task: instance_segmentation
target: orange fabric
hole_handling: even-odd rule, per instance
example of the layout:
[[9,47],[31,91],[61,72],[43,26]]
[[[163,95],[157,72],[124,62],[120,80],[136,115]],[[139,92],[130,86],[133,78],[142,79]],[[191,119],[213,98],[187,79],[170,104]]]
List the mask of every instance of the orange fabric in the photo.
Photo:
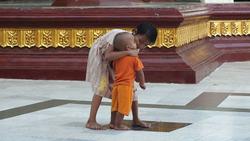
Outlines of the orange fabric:
[[144,67],[142,63],[138,57],[126,56],[114,61],[115,79],[114,85],[122,85],[133,86],[135,79],[135,73],[140,70]]
[[133,88],[132,86],[118,85],[119,86],[114,86],[112,92],[112,112],[114,112],[115,111],[127,116],[129,115],[131,108],[132,104],[133,92]]
[[126,56],[114,61],[115,79],[112,92],[112,112],[116,111],[120,113],[128,116],[131,109],[133,96],[133,87],[135,79],[135,73],[143,68],[143,64],[142,63],[138,57]]

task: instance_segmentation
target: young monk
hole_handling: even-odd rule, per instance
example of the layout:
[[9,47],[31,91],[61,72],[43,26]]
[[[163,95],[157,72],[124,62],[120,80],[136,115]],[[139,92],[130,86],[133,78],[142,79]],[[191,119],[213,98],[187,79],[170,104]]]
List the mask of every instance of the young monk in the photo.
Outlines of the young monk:
[[[134,87],[135,75],[137,74],[139,80],[139,84],[142,89],[145,89],[145,80],[143,70],[143,65],[139,58],[134,56],[126,56],[121,58],[114,61],[113,64],[115,75],[115,80],[113,85],[112,94],[112,115],[114,115],[114,119],[111,120],[111,124],[113,127],[113,129],[120,130],[126,130],[130,129],[126,126],[122,124],[123,119],[124,115],[128,116],[131,109],[133,96],[134,92],[133,93]],[[117,34],[114,39],[113,45],[115,50],[122,51],[135,50],[137,49],[135,41],[133,35],[127,32],[123,32],[118,34]]]
[[[101,103],[103,97],[110,98],[111,96],[111,91],[109,86],[110,84],[109,79],[109,75],[110,70],[109,65],[111,61],[118,59],[125,56],[137,56],[139,52],[138,50],[121,51],[115,52],[113,46],[113,40],[116,34],[127,31],[119,29],[114,29],[97,39],[94,43],[89,52],[87,67],[86,77],[86,81],[91,83],[92,89],[94,94],[92,98],[91,108],[90,111],[89,118],[86,124],[86,128],[98,130],[103,129],[103,126],[97,123],[96,118],[97,112]],[[142,23],[137,26],[133,31],[133,35],[138,49],[142,49],[149,45],[154,43],[156,39],[157,35],[157,31],[155,27],[151,24],[147,23]],[[135,95],[132,103],[133,125],[144,128],[148,128],[150,125],[143,122],[139,119],[138,114],[138,100],[136,95]]]

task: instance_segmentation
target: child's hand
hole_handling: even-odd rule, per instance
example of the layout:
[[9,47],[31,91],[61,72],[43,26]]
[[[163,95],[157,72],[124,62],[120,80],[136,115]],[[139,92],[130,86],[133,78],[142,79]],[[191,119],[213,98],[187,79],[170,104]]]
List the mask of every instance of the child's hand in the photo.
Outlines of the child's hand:
[[113,84],[109,84],[108,87],[112,93]]
[[139,85],[144,91],[146,88],[145,84],[139,84]]

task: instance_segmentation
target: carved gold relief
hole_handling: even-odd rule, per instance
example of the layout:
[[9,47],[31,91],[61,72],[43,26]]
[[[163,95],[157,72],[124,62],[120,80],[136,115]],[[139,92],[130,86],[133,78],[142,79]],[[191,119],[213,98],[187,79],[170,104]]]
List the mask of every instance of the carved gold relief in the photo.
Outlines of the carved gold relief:
[[71,37],[71,31],[69,30],[58,30],[58,33],[55,35],[57,35],[57,39],[58,41],[56,46],[65,47],[66,47],[70,46],[71,40],[70,41]]
[[221,35],[220,30],[220,23],[214,22],[210,22],[210,35],[214,36]]
[[74,41],[76,47],[81,47],[88,46],[87,43],[88,39],[87,38],[87,31],[85,30],[75,30],[74,33],[74,39],[73,37]]
[[41,43],[40,46],[48,48],[46,47],[52,47],[53,45],[53,38],[54,40],[53,36],[54,38],[53,33],[55,31],[51,30],[41,30],[40,35],[41,39]]
[[4,40],[4,34],[2,29],[0,29],[0,47],[5,47],[4,44],[5,43]]
[[[216,35],[222,36],[220,35],[227,36],[234,36],[249,35],[250,33],[249,29],[249,25],[250,21],[248,20],[226,20],[222,21],[218,20],[219,21],[214,20],[216,21],[209,21],[210,28],[209,30],[210,32],[209,36],[218,36]],[[219,25],[221,26],[216,26]]]
[[176,35],[175,37],[176,33],[176,31],[173,27],[173,29],[159,29],[161,30],[160,35],[162,35],[158,37],[160,37],[160,42],[159,46],[162,47],[171,47],[175,45],[176,41]]
[[6,34],[5,42],[6,40],[6,46],[15,47],[13,46],[18,46],[19,45],[18,38],[18,31],[16,30],[8,30],[8,32],[7,30],[5,34]]
[[241,22],[232,22],[231,25],[232,30],[231,28],[232,31],[232,35],[242,35],[241,30]]
[[104,29],[94,29],[93,32],[93,40],[95,40],[106,33],[106,30]]
[[232,23],[228,22],[222,22],[221,25],[221,34],[225,36],[231,35],[231,31],[230,24]]
[[24,34],[23,37],[24,37],[22,41],[24,41],[22,45],[22,46],[27,47],[32,47],[36,45],[36,30],[24,30],[23,33]]
[[177,37],[177,41],[175,46],[177,47],[181,46],[185,44],[187,44],[193,41],[207,37],[207,23],[205,22],[200,22],[202,23],[198,23],[193,25],[180,26],[182,27],[177,28],[177,34],[176,32]]
[[242,26],[242,31],[241,31],[243,35],[247,35],[248,34],[249,26],[248,22],[246,21],[242,21],[241,25],[242,23],[241,28]]
[[[46,47],[44,48],[52,47],[73,47],[71,48],[91,47],[95,40],[109,31],[113,28],[46,28],[42,29],[38,28],[0,28],[0,47]],[[204,22],[181,26],[177,28],[158,28],[158,37],[155,44],[150,47],[164,47],[168,48],[173,47],[180,47],[191,42],[207,37],[218,36],[232,36],[250,35],[250,20],[227,20],[221,21],[214,20],[212,21]],[[122,28],[131,32],[132,28]]]

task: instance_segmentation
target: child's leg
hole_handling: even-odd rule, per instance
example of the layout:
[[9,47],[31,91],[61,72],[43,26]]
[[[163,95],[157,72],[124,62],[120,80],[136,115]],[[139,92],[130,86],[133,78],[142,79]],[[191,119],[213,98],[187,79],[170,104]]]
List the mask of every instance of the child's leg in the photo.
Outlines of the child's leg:
[[112,92],[112,101],[111,116],[111,120],[109,126],[109,128],[113,129],[115,124],[116,113],[118,109],[118,99],[117,94],[118,96],[118,91],[116,90],[118,90],[116,86],[114,86]]
[[137,127],[144,128],[148,128],[152,125],[151,124],[147,123],[144,122],[139,119],[138,114],[138,102],[139,101],[135,100],[132,102],[132,111],[133,119],[132,126]]
[[126,126],[122,124],[122,123],[124,116],[124,115],[118,112],[116,112],[115,120],[115,124],[114,129],[117,130],[129,130],[129,127]]
[[124,115],[128,115],[131,109],[132,103],[132,87],[130,86],[123,85],[119,85],[118,88],[118,92],[119,92],[117,100],[119,104],[117,104],[118,106],[115,121],[115,128],[113,129],[120,130],[127,130],[130,128],[126,127],[128,126],[122,125],[122,120],[123,122]]
[[112,111],[114,112],[111,112],[111,119],[110,123],[109,128],[114,129],[116,116],[116,111]]

